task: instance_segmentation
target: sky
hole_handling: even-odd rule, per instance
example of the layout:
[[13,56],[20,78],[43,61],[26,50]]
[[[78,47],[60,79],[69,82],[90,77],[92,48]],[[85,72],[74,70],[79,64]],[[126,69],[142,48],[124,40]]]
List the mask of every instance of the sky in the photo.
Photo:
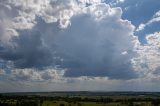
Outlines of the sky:
[[52,91],[160,91],[160,26],[160,1],[156,0],[0,0],[0,92],[29,92]]

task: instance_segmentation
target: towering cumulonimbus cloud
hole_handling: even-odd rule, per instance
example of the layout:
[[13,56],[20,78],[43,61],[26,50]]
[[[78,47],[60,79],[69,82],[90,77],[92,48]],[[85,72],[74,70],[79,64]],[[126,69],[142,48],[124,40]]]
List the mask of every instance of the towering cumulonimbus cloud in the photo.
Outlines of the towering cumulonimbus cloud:
[[[130,21],[121,18],[122,14],[122,10],[118,7],[112,8],[107,4],[100,0],[53,0],[8,0],[4,1],[0,1],[0,31],[2,32],[0,35],[0,60],[2,60],[3,68],[1,64],[0,67],[1,68],[6,71],[11,70],[11,75],[12,74],[19,79],[23,79],[22,77],[26,77],[24,79],[40,79],[42,78],[47,79],[52,78],[57,75],[54,73],[52,77],[47,74],[41,74],[47,70],[54,69],[61,72],[61,69],[64,77],[71,77],[75,78],[83,76],[96,77],[107,77],[111,79],[122,79],[124,80],[129,79],[136,78],[142,75],[143,77],[145,72],[141,73],[147,66],[145,62],[142,69],[141,59],[147,58],[143,55],[146,46],[141,46],[138,40],[134,35],[135,28]],[[149,42],[147,48],[152,48],[156,45],[151,46]],[[48,73],[52,73],[52,71],[48,71]],[[149,40],[150,37],[146,38]]]
[[8,18],[11,22],[11,25],[5,26],[5,28],[9,28],[16,32],[18,36],[13,36],[13,32],[10,36],[10,39],[7,41],[12,44],[11,47],[7,45],[2,46],[3,50],[1,50],[1,59],[13,62],[13,68],[21,69],[30,68],[37,69],[42,71],[48,68],[56,68],[65,70],[64,76],[68,77],[95,76],[108,77],[112,79],[129,79],[138,77],[132,66],[132,58],[137,55],[136,50],[136,46],[138,42],[137,38],[133,35],[134,27],[129,21],[121,19],[122,11],[120,8],[112,8],[107,4],[95,1],[73,1],[75,0],[67,1],[58,1],[54,0],[36,1],[31,0],[22,2],[21,0],[17,1],[13,0],[10,0],[3,2],[0,4],[12,9],[9,10],[17,12],[16,16],[12,15]]

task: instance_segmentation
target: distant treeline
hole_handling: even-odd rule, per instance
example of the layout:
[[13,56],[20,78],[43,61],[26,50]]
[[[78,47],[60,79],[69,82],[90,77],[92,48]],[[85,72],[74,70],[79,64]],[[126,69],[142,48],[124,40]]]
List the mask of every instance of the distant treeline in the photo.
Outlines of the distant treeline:
[[87,91],[58,91],[60,92],[56,91],[58,92],[25,92],[9,93],[0,93],[3,95],[9,95],[7,96],[15,95],[24,96],[35,95],[39,95],[54,96],[142,96],[140,95],[147,96],[159,96],[160,98],[160,92],[132,92],[134,91],[128,92],[117,92],[119,91],[115,92],[103,92],[93,91],[95,92]]

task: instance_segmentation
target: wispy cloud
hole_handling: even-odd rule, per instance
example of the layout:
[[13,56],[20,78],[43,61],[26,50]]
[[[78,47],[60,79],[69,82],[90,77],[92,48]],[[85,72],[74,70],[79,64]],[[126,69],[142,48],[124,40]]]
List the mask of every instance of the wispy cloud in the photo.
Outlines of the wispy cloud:
[[143,23],[139,25],[137,29],[136,30],[136,31],[140,31],[145,29],[145,27],[150,25],[156,22],[160,22],[160,11],[159,11],[155,13],[152,19],[148,21],[148,22],[143,24]]

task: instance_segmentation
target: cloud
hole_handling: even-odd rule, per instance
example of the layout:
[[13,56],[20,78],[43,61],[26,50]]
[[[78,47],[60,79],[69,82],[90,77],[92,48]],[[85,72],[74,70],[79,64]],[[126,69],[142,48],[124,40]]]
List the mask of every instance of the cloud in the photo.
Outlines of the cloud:
[[153,17],[160,17],[160,10],[158,12],[157,11]]
[[[122,18],[125,19],[130,20],[134,26],[135,25],[137,28],[140,24],[144,24],[149,20],[150,20],[155,13],[156,12],[160,10],[160,2],[155,0],[156,1],[150,0],[126,0],[122,3],[119,3],[117,4],[115,2],[116,0],[106,0],[107,3],[111,1],[115,1],[110,4],[114,4],[114,2],[116,5],[111,5],[114,7],[121,7],[123,11]],[[143,34],[139,32],[135,32],[138,33],[138,36],[144,36],[143,38],[145,38],[145,36],[146,32],[144,35],[141,35]],[[154,32],[150,32],[148,33],[152,33]],[[146,30],[148,31],[151,29]],[[145,10],[146,12],[143,11]]]
[[12,72],[5,74],[8,75],[8,79],[14,81],[20,81],[18,80],[23,81],[35,81],[33,82],[42,81],[48,81],[46,80],[53,82],[57,82],[63,79],[64,81],[68,79],[66,78],[67,79],[63,78],[64,72],[64,70],[52,69],[47,69],[43,71],[39,71],[35,69],[31,68],[27,68],[23,69],[14,69],[10,71]]
[[159,60],[160,52],[159,54],[160,43],[159,38],[160,40],[160,33],[158,32],[154,32],[156,33],[150,34],[146,36],[147,44],[146,44],[143,46],[139,46],[139,50],[138,51],[139,57],[137,58],[135,58],[136,70],[140,71],[139,74],[140,72],[142,76],[141,77],[143,78],[152,80],[153,79],[159,79],[160,72],[159,68],[160,66],[159,62],[160,64],[160,58]]
[[13,17],[14,12],[16,14],[13,10],[10,10],[12,9],[8,6],[6,6],[0,3],[0,33],[1,31],[0,36],[0,42],[4,44],[5,44],[9,41],[12,36],[16,36],[17,34],[15,30],[13,29],[12,28],[12,24],[11,26],[12,22],[11,20]]
[[[112,8],[108,5],[99,1],[79,1],[77,2],[73,0],[69,1],[37,1],[37,4],[31,0],[23,2],[20,0],[19,2],[11,0],[12,1],[4,2],[4,4],[12,5],[10,7],[20,11],[18,15],[14,17],[13,22],[13,28],[18,34],[18,36],[12,36],[9,41],[13,45],[9,46],[4,45],[1,47],[5,50],[1,51],[1,59],[8,61],[12,61],[14,69],[19,70],[23,69],[26,71],[15,71],[14,75],[21,74],[22,78],[31,78],[30,73],[36,74],[29,70],[27,73],[27,69],[35,69],[43,72],[45,70],[49,68],[57,68],[63,70],[65,70],[64,77],[79,77],[84,76],[103,77],[107,77],[111,79],[130,79],[138,77],[132,65],[132,59],[137,56],[136,48],[137,42],[139,42],[133,34],[134,28],[130,21],[124,20],[121,19],[122,12],[121,8]],[[45,78],[53,77],[46,74]],[[86,6],[89,2],[92,5]]]
[[140,24],[136,30],[137,31],[145,30],[144,29],[145,27],[150,25],[156,22],[160,22],[160,11],[159,11],[155,13],[152,19],[148,21],[148,22],[144,24]]
[[5,71],[2,69],[0,69],[0,76],[5,74]]
[[145,29],[144,28],[146,27],[146,24],[140,24],[136,30],[136,31],[140,31]]
[[[144,9],[150,9],[147,5],[152,2],[157,6],[159,2],[154,2],[150,0],[142,1],[112,0],[107,5],[104,0],[36,0],[0,0],[0,77],[0,85],[2,85],[4,89],[0,88],[0,92],[9,89],[13,91],[17,90],[20,91],[34,91],[40,88],[39,90],[86,90],[90,89],[95,90],[118,90],[125,90],[129,89],[133,90],[142,89],[152,90],[154,87],[158,89],[157,84],[160,78],[160,64],[159,55],[160,42],[159,44],[160,34],[157,32],[152,34],[146,35],[146,44],[142,45],[134,34],[135,32],[135,26],[132,24],[139,25],[137,31],[143,30],[147,26],[159,21],[159,10],[154,14],[148,11],[149,15],[145,13],[145,17],[146,22],[141,20],[142,15]],[[127,5],[129,5],[128,10],[122,12]],[[126,20],[126,16],[131,18],[132,22]],[[98,87],[102,85],[102,89]],[[152,19],[148,18],[151,15]],[[140,25],[139,22],[144,23]],[[154,84],[152,87],[152,80]],[[118,7],[119,5],[123,8]]]
[[[117,14],[116,13],[120,13],[120,9],[113,9],[113,11],[115,11],[115,14],[107,15],[104,19],[100,20],[95,20],[92,16],[84,15],[77,17],[73,18],[72,24],[67,30],[66,28],[67,31],[63,33],[58,36],[58,39],[61,39],[62,43],[58,40],[57,44],[59,45],[59,49],[60,49],[58,54],[61,54],[62,59],[63,59],[62,63],[61,68],[63,67],[67,69],[65,76],[71,77],[88,76],[103,76],[103,77],[107,76],[112,79],[129,79],[137,76],[136,75],[132,67],[131,62],[132,57],[136,55],[136,52],[133,50],[136,39],[136,38],[133,37],[132,32],[134,28],[128,21],[124,21],[120,20],[120,16],[115,16],[113,15],[119,15]],[[129,52],[125,55],[121,55],[125,51]],[[129,41],[126,39],[130,39]],[[97,11],[93,12],[96,13]]]
[[25,80],[41,80],[41,76],[40,73],[32,69],[14,69],[16,70],[12,70],[11,73],[12,77],[11,75],[12,79]]
[[[10,39],[14,36],[18,36],[17,30],[30,29],[32,29],[36,23],[36,18],[39,17],[43,18],[46,22],[50,23],[51,22],[55,22],[59,21],[60,25],[60,27],[64,28],[68,26],[70,24],[69,20],[73,13],[77,13],[80,9],[80,6],[79,8],[75,8],[79,6],[78,5],[74,0],[68,0],[64,1],[54,0],[55,1],[49,0],[42,0],[44,1],[38,0],[24,0],[26,1],[18,0],[7,0],[3,1],[1,0],[0,3],[0,30],[1,32],[0,37],[0,41],[4,44],[8,43]],[[82,4],[86,2],[84,1],[83,1]]]
[[109,3],[111,6],[116,7],[116,6],[121,4],[125,2],[127,0],[105,0],[105,2]]
[[54,69],[48,69],[44,71],[44,73],[43,71],[41,75],[44,80],[50,80],[54,81],[63,80],[61,79],[65,80],[63,77],[63,76],[65,72],[64,70],[60,70],[56,69],[58,70]]

